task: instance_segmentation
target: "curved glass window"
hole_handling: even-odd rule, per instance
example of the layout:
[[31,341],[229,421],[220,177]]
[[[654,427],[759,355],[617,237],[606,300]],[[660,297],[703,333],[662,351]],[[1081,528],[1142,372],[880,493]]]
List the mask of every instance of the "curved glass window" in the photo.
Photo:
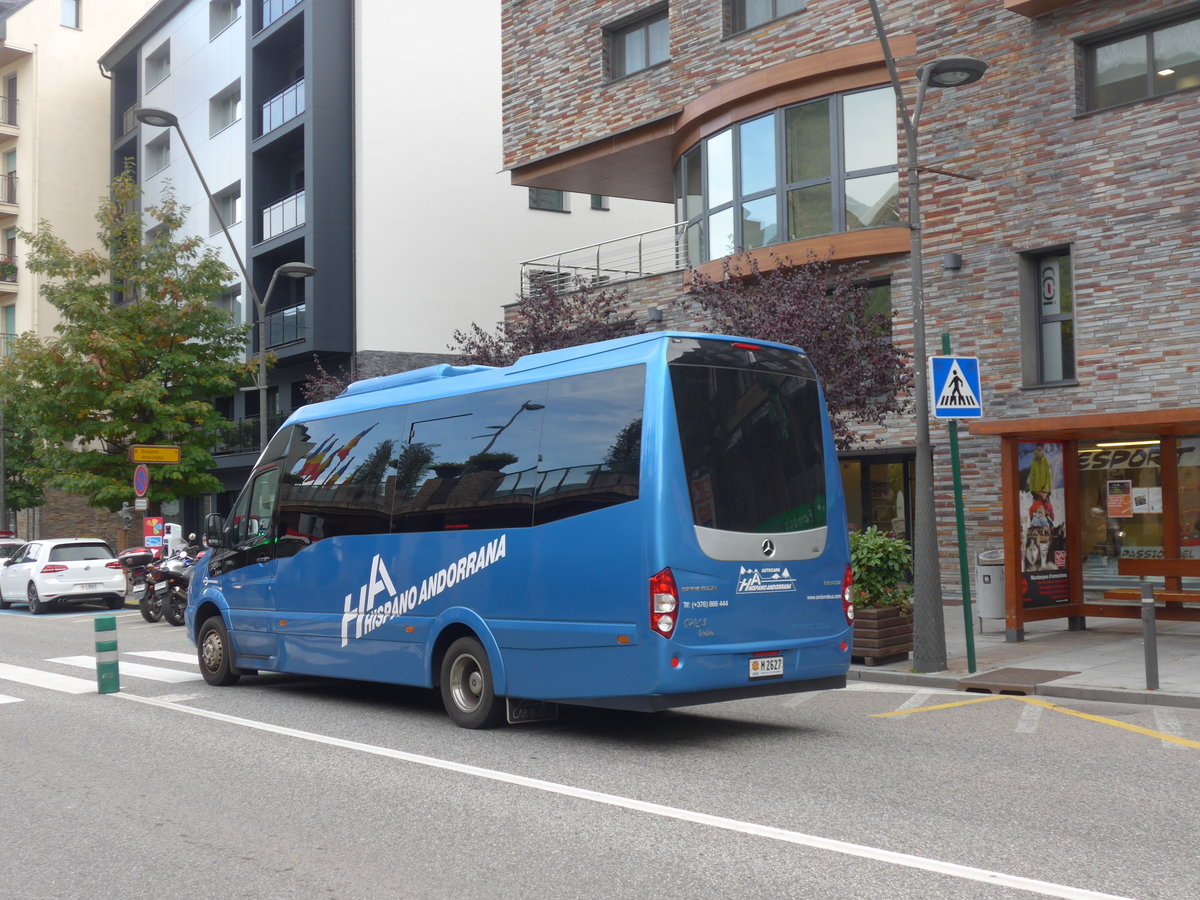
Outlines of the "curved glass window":
[[743,121],[706,138],[681,156],[676,172],[676,204],[681,220],[686,219],[689,260],[693,265],[775,243],[849,231],[898,224],[897,126],[894,93],[887,87],[820,98]]

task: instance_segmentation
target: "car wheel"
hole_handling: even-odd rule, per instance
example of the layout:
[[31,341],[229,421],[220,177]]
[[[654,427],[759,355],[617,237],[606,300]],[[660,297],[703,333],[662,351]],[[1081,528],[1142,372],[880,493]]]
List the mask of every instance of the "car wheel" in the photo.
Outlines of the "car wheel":
[[44,612],[46,608],[46,604],[40,600],[36,587],[31,580],[27,587],[27,599],[29,612],[33,615],[38,615]]
[[495,696],[491,666],[483,646],[473,637],[463,637],[453,642],[442,660],[439,685],[444,707],[451,720],[460,727],[475,729],[495,726],[507,717],[503,699]]
[[197,638],[197,648],[199,665],[203,678],[208,684],[216,686],[226,686],[235,684],[241,678],[241,673],[232,664],[232,651],[227,630],[220,615],[214,615],[205,620],[199,630]]
[[0,610],[5,610],[9,609],[12,605],[10,601],[0,599]]
[[107,605],[110,610],[119,610],[124,608],[125,604],[125,597],[114,597],[109,599]]

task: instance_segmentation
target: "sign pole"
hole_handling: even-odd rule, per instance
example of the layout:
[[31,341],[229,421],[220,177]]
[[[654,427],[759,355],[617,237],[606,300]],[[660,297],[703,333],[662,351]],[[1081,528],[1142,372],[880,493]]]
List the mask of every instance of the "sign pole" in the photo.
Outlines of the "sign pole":
[[[976,673],[976,665],[969,574],[969,564],[967,555],[962,484],[957,431],[957,419],[951,418],[948,423],[954,487],[956,522],[959,548],[960,575],[962,583],[963,607],[968,668],[970,674]],[[942,340],[942,351],[945,356],[951,356],[950,336],[948,332],[943,332],[941,336]]]

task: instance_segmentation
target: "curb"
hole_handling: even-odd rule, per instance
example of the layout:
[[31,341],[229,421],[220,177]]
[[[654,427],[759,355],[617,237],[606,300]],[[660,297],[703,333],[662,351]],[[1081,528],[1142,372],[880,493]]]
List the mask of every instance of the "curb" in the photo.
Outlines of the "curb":
[[[1029,695],[1049,698],[1111,702],[1139,705],[1200,709],[1200,695],[1171,693],[1158,691],[1063,685],[1054,686],[1051,682],[1034,685]],[[918,687],[933,687],[967,694],[972,692],[983,696],[984,692],[965,691],[959,686],[960,679],[967,676],[950,672],[938,673],[918,673],[889,670],[877,670],[852,665],[847,674],[848,681],[856,680],[868,682],[896,684]]]

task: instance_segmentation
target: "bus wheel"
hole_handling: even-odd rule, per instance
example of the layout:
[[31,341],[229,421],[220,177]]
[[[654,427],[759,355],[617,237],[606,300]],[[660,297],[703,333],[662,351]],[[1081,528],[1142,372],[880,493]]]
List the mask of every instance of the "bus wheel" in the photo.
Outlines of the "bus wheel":
[[240,679],[241,673],[231,665],[232,650],[227,630],[220,615],[214,615],[205,620],[199,631],[197,641],[199,666],[204,679],[208,684],[216,686],[226,686],[234,684]]
[[475,729],[495,726],[506,718],[505,703],[495,695],[491,667],[483,646],[474,637],[463,637],[453,642],[443,658],[440,673],[440,690],[446,712],[454,723],[461,727]]

